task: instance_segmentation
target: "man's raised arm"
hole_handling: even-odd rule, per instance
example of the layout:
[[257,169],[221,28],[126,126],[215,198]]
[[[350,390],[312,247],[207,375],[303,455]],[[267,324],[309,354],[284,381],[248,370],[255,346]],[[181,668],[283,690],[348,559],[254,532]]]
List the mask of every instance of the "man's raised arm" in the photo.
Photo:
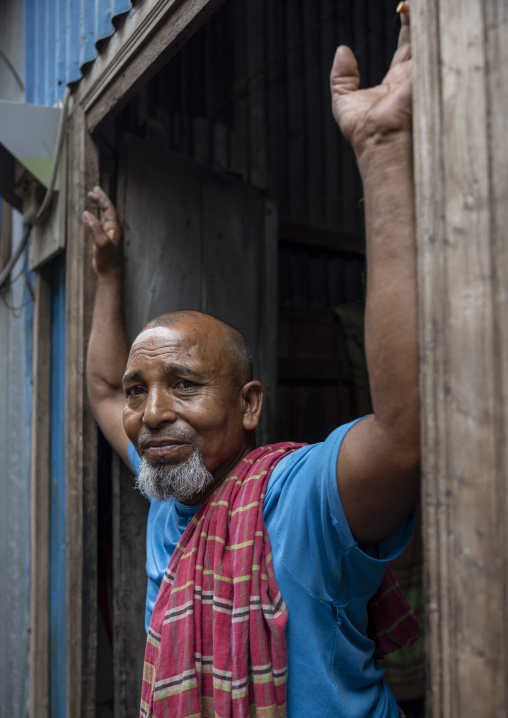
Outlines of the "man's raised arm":
[[122,415],[124,402],[122,379],[127,361],[129,348],[124,323],[122,301],[121,252],[121,232],[114,206],[101,188],[96,187],[87,197],[99,207],[100,220],[87,210],[83,214],[83,221],[91,233],[94,243],[93,266],[97,281],[96,292],[87,360],[87,386],[89,399],[95,418],[107,440],[129,467],[128,450],[128,440],[123,427]]
[[374,415],[357,423],[346,436],[339,454],[337,469],[339,491],[344,509],[355,538],[361,543],[374,543],[385,537],[401,524],[415,505],[419,494],[419,411],[416,312],[416,263],[411,110],[411,68],[408,17],[404,15],[400,43],[391,67],[381,86],[360,91],[357,62],[347,47],[338,48],[331,76],[332,103],[334,115],[343,133],[352,142],[364,186],[367,246],[366,352]]

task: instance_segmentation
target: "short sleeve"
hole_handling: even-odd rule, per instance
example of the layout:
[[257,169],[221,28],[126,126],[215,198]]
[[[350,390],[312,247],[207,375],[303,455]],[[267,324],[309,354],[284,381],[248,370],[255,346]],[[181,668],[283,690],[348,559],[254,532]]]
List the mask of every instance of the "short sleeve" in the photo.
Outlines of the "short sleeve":
[[312,596],[320,601],[345,603],[360,596],[374,593],[381,580],[388,560],[395,558],[405,547],[411,535],[414,517],[411,517],[388,538],[364,551],[359,547],[352,534],[342,506],[337,485],[336,470],[338,455],[343,439],[355,422],[337,428],[323,443],[303,447],[278,463],[270,480],[265,501],[265,522],[273,527],[269,534],[277,536],[277,545],[271,549],[279,552],[278,559],[293,579]]

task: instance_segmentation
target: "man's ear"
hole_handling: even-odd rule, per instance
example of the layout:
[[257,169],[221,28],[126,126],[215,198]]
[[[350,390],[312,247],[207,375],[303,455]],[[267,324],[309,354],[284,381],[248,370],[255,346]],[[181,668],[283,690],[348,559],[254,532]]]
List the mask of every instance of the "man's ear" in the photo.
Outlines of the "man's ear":
[[255,430],[258,424],[263,404],[263,387],[259,381],[255,380],[244,385],[241,391],[242,400],[243,422],[243,426],[246,431],[250,431]]

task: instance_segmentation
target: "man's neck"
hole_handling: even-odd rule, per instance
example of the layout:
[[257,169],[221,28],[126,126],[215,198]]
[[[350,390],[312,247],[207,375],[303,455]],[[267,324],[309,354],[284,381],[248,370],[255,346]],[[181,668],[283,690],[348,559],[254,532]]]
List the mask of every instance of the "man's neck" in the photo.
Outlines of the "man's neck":
[[248,436],[244,445],[243,449],[235,458],[230,460],[226,465],[221,467],[218,471],[213,473],[214,479],[213,483],[209,484],[202,492],[183,503],[190,506],[199,506],[206,502],[213,494],[219,486],[231,476],[240,462],[252,451],[256,448],[256,443],[255,432],[252,432],[252,436]]

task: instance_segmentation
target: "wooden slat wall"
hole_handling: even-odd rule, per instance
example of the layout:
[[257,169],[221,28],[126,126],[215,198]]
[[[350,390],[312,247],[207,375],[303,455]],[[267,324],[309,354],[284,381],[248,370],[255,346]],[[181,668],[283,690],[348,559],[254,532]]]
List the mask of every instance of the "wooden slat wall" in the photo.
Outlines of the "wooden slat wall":
[[506,535],[508,455],[508,409],[507,405],[508,351],[508,259],[506,237],[508,222],[508,8],[505,0],[473,0],[460,4],[450,0],[419,0],[412,5],[415,94],[415,169],[417,196],[420,302],[420,354],[422,395],[423,503],[427,592],[429,716],[446,718],[507,715],[508,672]]
[[[360,0],[228,0],[131,103],[117,122],[116,132],[132,134],[263,188],[275,199],[279,211],[281,247],[279,273],[280,334],[298,343],[320,310],[326,317],[330,331],[341,335],[330,308],[339,304],[363,305],[365,268],[362,253],[364,223],[361,185],[353,153],[336,126],[330,110],[329,73],[337,44],[348,44],[356,52],[365,85],[381,81],[396,44],[399,22],[392,2]],[[280,370],[279,375],[279,439],[298,429],[298,437],[321,439],[340,422],[349,420],[369,406],[367,401],[339,374],[322,387],[327,407],[318,432],[310,419],[301,430],[283,418],[299,412],[309,402],[302,394],[300,404],[291,411],[285,399],[295,394],[296,368],[286,364],[295,349],[288,343],[279,345]],[[310,371],[301,376],[300,393],[313,394],[315,381],[324,381]],[[293,330],[287,335],[286,322]]]
[[362,191],[353,154],[336,127],[331,116],[328,79],[335,49],[341,42],[350,45],[357,55],[365,83],[379,82],[386,70],[396,42],[399,24],[391,0],[229,0],[145,88],[126,113],[124,129],[165,145],[170,149],[186,154],[197,161],[235,174],[257,186],[264,187],[278,202],[280,217],[323,228],[347,230],[362,235],[363,231]]

